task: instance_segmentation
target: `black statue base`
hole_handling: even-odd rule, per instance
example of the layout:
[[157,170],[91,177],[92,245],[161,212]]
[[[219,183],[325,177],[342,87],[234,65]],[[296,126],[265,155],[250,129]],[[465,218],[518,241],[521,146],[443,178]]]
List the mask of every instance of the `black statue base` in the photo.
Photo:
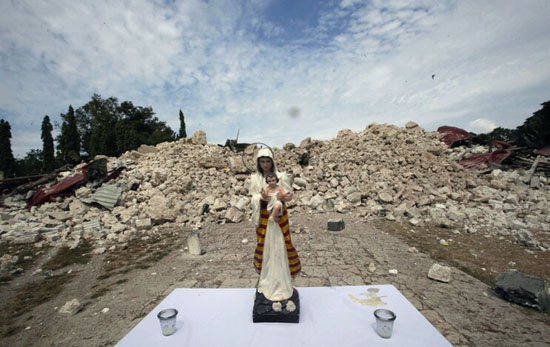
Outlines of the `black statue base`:
[[[298,291],[294,288],[292,296],[289,299],[281,301],[273,301],[269,300],[261,293],[256,290],[253,312],[253,323],[266,322],[297,323],[299,323],[300,305]],[[274,302],[277,308],[279,302],[281,310],[276,312],[273,308]],[[295,309],[291,312],[293,302]]]

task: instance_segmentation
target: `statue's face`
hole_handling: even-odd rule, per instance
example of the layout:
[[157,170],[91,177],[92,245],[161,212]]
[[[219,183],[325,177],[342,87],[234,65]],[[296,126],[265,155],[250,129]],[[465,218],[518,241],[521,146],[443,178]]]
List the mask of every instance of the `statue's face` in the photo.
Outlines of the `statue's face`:
[[271,158],[265,157],[261,157],[260,159],[259,157],[259,162],[261,169],[265,172],[270,172],[272,168],[272,162]]
[[276,186],[277,184],[277,179],[274,177],[268,177],[266,180],[269,186]]

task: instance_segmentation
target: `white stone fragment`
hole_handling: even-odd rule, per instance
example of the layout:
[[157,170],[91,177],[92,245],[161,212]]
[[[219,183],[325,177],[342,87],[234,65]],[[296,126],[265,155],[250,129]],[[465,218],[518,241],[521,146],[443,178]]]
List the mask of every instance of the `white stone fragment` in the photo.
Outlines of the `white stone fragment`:
[[65,303],[58,312],[62,314],[75,315],[82,307],[82,305],[76,298]]
[[438,264],[433,264],[429,270],[428,274],[428,278],[439,281],[447,283],[451,281],[451,271],[450,267],[446,266],[442,266]]

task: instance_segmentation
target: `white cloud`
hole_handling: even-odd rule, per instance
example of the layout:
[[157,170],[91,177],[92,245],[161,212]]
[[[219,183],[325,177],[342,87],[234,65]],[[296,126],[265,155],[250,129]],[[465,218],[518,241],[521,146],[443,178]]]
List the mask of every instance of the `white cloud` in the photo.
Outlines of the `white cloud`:
[[342,0],[340,4],[341,7],[343,8],[347,8],[352,7],[361,2],[361,0]]
[[[39,128],[42,117],[47,113],[54,119],[71,104],[76,107],[86,104],[93,92],[132,101],[135,105],[152,106],[158,117],[177,131],[179,108],[185,112],[188,133],[203,128],[211,142],[222,143],[240,128],[240,140],[265,142],[279,146],[287,142],[297,143],[307,136],[325,139],[335,135],[342,127],[359,131],[372,121],[402,125],[409,119],[432,129],[444,124],[466,127],[482,114],[487,124],[514,128],[547,100],[550,82],[550,36],[547,31],[550,9],[546,1],[451,2],[431,1],[370,2],[344,1],[336,8],[322,8],[316,27],[307,28],[305,36],[283,41],[276,39],[290,29],[269,20],[268,1],[232,2],[207,2],[191,0],[166,4],[142,0],[128,3],[56,1],[0,2],[0,110],[12,126],[12,147],[22,154],[29,149],[41,147]],[[290,117],[287,112],[292,106],[301,109],[299,117]],[[26,134],[33,131],[33,141],[29,142]]]
[[469,127],[470,131],[477,133],[486,133],[490,132],[498,126],[495,122],[488,119],[483,118],[479,118],[469,122]]

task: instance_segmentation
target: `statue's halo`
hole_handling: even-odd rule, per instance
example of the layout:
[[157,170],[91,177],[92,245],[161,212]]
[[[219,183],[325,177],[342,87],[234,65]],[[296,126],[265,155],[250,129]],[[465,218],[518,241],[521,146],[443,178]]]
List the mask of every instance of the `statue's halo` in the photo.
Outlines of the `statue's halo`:
[[[255,143],[250,143],[248,147],[247,148],[254,145],[262,145],[268,148],[270,151],[272,155],[273,161],[275,161],[274,158],[274,152],[271,148],[271,147],[264,143],[260,142],[253,142]],[[245,160],[244,159],[246,151],[246,149],[242,152],[241,159],[243,163],[243,164],[249,171],[253,172],[257,169],[253,168],[254,169],[249,168]]]

